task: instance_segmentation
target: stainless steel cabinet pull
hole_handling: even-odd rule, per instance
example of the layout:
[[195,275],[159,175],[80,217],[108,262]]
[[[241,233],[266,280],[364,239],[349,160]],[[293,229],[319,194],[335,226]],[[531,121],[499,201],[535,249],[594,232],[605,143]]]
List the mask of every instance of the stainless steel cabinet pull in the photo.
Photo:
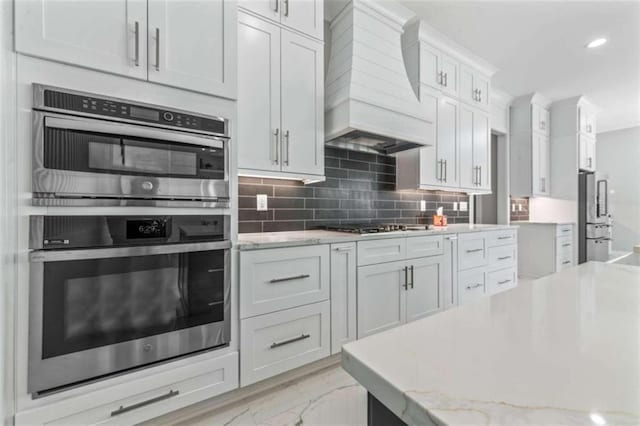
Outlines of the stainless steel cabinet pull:
[[588,167],[591,168],[592,168],[592,157],[589,157],[588,160]]
[[284,159],[283,163],[288,166],[289,165],[290,155],[290,134],[289,130],[288,130],[284,132],[284,141],[286,145],[286,149],[282,150],[286,152],[286,159]]
[[279,142],[279,128],[278,128],[273,132],[274,138],[274,163],[277,164],[279,163],[279,148],[278,150]]
[[443,179],[443,160],[439,160],[438,163],[438,171],[437,180],[442,181]]
[[478,102],[482,102],[482,93],[481,89],[478,89]]
[[569,229],[563,229],[562,232],[568,232],[571,230]]
[[290,277],[282,278],[271,279],[269,282],[272,283],[277,283],[294,280],[308,278],[311,276],[308,274],[302,274],[300,275]]
[[155,64],[156,71],[160,71],[160,29],[156,28],[155,34],[156,44],[156,66]]
[[437,76],[437,83],[441,85],[443,85],[443,73],[444,72],[440,71]]
[[444,182],[447,182],[447,160],[444,160]]
[[471,253],[483,251],[485,249],[480,248],[478,249],[472,249],[466,250],[467,253]]
[[501,260],[506,260],[511,258],[511,256],[502,256],[504,257],[499,257],[496,259]]
[[476,284],[472,286],[473,285],[469,285],[465,288],[468,290],[471,290],[482,286],[484,284],[480,283],[478,283]]
[[482,184],[482,166],[478,166],[478,185],[481,186]]
[[561,246],[563,247],[567,247],[572,245],[570,243],[566,243]]
[[403,286],[405,290],[408,290],[408,267],[405,266],[403,269],[404,271],[404,282]]
[[498,284],[503,285],[501,284],[505,284],[511,282],[511,279],[509,279],[502,281],[498,281]]
[[511,236],[502,236],[498,237],[498,240],[510,239],[513,237]]
[[572,262],[570,261],[565,261],[561,263],[564,265],[565,264],[569,264]]
[[275,0],[275,4],[274,11],[275,12],[277,13],[279,9],[279,0]]
[[287,17],[289,16],[289,0],[284,0],[284,16]]
[[272,349],[279,347],[299,341],[309,338],[311,336],[308,334],[303,334],[299,336],[294,338],[293,338],[280,342],[275,342],[269,346]]
[[448,87],[448,73],[444,73],[444,86],[447,87]]
[[414,288],[414,267],[412,264],[410,267],[410,274],[411,280],[410,284],[412,289]]
[[134,59],[134,65],[139,67],[140,63],[140,53],[139,46],[140,48],[139,37],[139,21],[135,21],[134,28],[135,39],[134,54],[135,54]]
[[129,406],[120,406],[119,409],[112,411],[109,416],[113,417],[145,406],[146,406],[175,396],[179,394],[179,391],[170,390],[168,393],[161,395],[139,403],[133,404]]
[[333,250],[340,252],[348,251],[352,251],[354,249],[351,247],[338,247]]

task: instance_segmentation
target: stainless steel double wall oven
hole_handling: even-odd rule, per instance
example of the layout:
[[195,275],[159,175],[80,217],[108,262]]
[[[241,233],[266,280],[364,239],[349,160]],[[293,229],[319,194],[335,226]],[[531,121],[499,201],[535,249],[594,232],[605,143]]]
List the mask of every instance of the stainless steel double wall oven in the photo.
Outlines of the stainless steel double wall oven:
[[[84,206],[74,215],[32,216],[30,220],[29,393],[39,395],[188,354],[228,345],[230,338],[230,219],[228,214],[200,214],[172,215],[154,213],[154,206],[207,207],[229,207],[228,123],[225,119],[35,85],[33,163],[33,201],[35,205],[60,206]],[[151,206],[143,215],[126,207],[116,215],[95,215],[91,206],[132,206]]]

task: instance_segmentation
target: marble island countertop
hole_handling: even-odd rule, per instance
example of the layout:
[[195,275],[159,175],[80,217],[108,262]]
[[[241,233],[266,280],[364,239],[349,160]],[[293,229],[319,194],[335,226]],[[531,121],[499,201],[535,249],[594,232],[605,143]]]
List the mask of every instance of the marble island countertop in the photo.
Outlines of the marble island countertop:
[[342,366],[375,397],[406,423],[412,425],[437,424],[640,424],[640,267],[590,262],[492,296],[346,345],[342,353]]
[[241,250],[251,250],[269,248],[298,246],[320,244],[326,244],[376,239],[441,234],[452,234],[516,228],[518,226],[479,224],[453,224],[446,227],[423,230],[399,231],[371,234],[359,234],[322,230],[297,231],[262,233],[247,233],[238,235],[238,241],[235,245]]

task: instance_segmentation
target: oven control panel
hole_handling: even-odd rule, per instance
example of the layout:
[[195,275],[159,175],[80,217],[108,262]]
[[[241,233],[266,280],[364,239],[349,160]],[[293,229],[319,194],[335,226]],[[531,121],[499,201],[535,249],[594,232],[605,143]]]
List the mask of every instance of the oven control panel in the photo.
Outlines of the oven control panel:
[[227,121],[221,118],[200,116],[174,110],[170,110],[122,101],[109,99],[88,95],[58,91],[47,88],[44,91],[44,107],[59,110],[73,111],[88,114],[151,123],[183,129],[190,129],[222,136],[228,136]]

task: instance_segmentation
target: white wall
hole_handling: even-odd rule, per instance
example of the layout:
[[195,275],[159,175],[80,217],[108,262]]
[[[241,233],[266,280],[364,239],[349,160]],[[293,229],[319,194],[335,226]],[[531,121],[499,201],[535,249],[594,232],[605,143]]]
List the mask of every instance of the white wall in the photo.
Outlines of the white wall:
[[640,126],[597,134],[596,155],[596,165],[597,171],[609,177],[610,195],[610,208],[614,222],[613,233],[613,250],[619,250],[630,251],[634,245],[640,244]]

